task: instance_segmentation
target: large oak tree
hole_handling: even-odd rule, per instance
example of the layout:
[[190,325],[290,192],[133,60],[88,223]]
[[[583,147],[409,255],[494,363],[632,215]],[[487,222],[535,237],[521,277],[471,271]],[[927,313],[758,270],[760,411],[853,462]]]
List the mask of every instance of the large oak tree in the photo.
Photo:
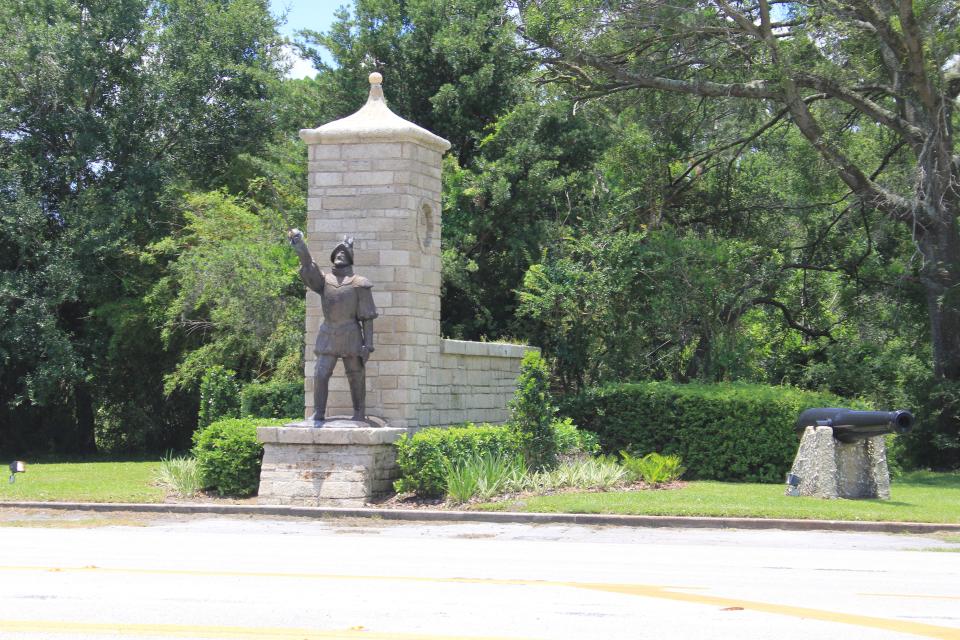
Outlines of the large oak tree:
[[[960,379],[960,164],[954,132],[957,123],[956,100],[960,90],[960,7],[953,1],[878,0],[787,2],[724,0],[635,0],[587,3],[558,0],[535,0],[519,3],[523,34],[540,50],[555,79],[573,84],[584,98],[640,89],[670,92],[729,102],[761,101],[768,120],[758,125],[755,118],[745,118],[727,146],[711,140],[712,148],[749,151],[751,142],[777,124],[792,123],[825,165],[846,184],[850,200],[875,209],[910,231],[917,254],[913,276],[923,288],[927,301],[935,377],[953,382]],[[871,148],[882,148],[882,153],[864,153],[863,136],[872,136]]]

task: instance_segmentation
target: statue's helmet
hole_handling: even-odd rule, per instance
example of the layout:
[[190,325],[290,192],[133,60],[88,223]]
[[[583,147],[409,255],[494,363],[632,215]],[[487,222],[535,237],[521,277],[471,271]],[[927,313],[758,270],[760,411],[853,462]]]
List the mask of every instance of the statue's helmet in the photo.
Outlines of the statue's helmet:
[[332,264],[338,251],[343,250],[347,255],[352,266],[354,263],[354,252],[353,247],[354,243],[354,239],[351,237],[344,236],[341,242],[335,246],[330,255],[330,260]]

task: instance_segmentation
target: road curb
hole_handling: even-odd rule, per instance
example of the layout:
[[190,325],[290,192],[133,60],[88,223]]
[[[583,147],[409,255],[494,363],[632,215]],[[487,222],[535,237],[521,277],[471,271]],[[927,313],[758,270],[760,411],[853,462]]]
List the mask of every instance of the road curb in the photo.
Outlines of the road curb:
[[630,527],[741,529],[759,530],[770,529],[800,531],[832,531],[894,533],[911,533],[960,532],[960,524],[899,522],[815,520],[716,517],[619,515],[601,514],[490,512],[466,511],[288,506],[280,505],[190,504],[79,503],[71,502],[0,502],[0,509],[39,509],[75,511],[188,514],[203,515],[239,515],[278,516],[321,519],[350,517],[398,521],[431,522],[476,522],[499,523],[600,525]]

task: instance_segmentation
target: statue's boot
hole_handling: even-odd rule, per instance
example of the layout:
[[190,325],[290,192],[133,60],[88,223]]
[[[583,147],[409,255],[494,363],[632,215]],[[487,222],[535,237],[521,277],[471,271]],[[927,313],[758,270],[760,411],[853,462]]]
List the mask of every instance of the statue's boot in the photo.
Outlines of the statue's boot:
[[352,420],[361,422],[365,420],[365,372],[362,366],[357,370],[349,371],[346,374],[349,385],[353,409],[353,413]]

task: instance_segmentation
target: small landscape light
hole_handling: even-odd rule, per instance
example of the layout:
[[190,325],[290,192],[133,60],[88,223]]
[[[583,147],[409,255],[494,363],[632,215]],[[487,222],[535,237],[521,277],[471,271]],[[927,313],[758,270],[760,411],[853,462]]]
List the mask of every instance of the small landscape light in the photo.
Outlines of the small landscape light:
[[795,497],[800,495],[799,486],[801,482],[801,478],[793,473],[788,473],[786,477],[787,491],[787,495]]
[[14,483],[16,474],[25,472],[26,463],[22,461],[14,461],[10,463],[9,467],[11,474],[9,478],[9,483]]

